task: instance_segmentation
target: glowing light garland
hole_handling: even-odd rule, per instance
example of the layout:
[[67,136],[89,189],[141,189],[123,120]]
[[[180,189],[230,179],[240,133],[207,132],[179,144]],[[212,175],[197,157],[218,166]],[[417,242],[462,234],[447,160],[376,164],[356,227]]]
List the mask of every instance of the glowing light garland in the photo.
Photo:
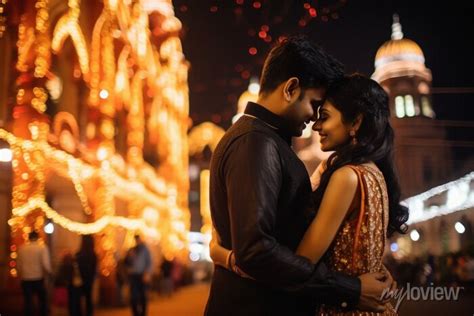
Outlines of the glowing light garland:
[[6,29],[6,19],[7,19],[5,14],[7,2],[7,0],[0,0],[0,38],[2,38],[4,33]]
[[[68,230],[82,235],[87,234],[95,234],[101,232],[109,225],[121,227],[133,231],[141,231],[146,234],[156,238],[159,236],[158,230],[154,227],[149,227],[143,219],[135,219],[118,216],[112,216],[108,215],[104,216],[92,223],[81,223],[73,221],[59,214],[46,203],[43,199],[37,198],[31,198],[27,203],[20,207],[14,208],[11,212],[16,216],[24,217],[33,211],[39,209],[45,213],[45,215],[55,223]],[[15,218],[14,218],[9,220],[9,225],[12,226],[17,223]]]
[[84,36],[79,25],[78,19],[79,19],[80,10],[79,6],[80,2],[79,0],[69,0],[68,5],[70,9],[58,22],[55,27],[53,34],[53,39],[51,45],[54,52],[58,53],[61,49],[65,40],[70,36],[77,53],[81,70],[84,75],[89,74],[89,58],[85,41]]
[[[17,276],[16,266],[17,246],[23,243],[31,229],[42,230],[45,215],[55,223],[71,231],[81,234],[101,233],[98,245],[100,251],[100,272],[109,277],[115,266],[113,227],[121,227],[130,231],[140,230],[150,237],[160,240],[165,257],[171,258],[185,250],[189,232],[190,215],[187,206],[187,194],[189,187],[187,170],[188,156],[187,132],[189,111],[187,79],[188,65],[184,57],[177,31],[181,26],[174,16],[166,15],[161,27],[170,32],[163,42],[151,42],[147,11],[142,8],[142,1],[127,2],[112,0],[104,0],[104,8],[93,29],[90,60],[84,36],[79,24],[80,0],[68,0],[69,11],[59,19],[50,38],[49,0],[36,0],[34,10],[25,10],[18,28],[18,54],[17,67],[25,84],[19,87],[17,94],[18,114],[22,119],[32,121],[28,126],[32,139],[21,131],[22,138],[0,128],[0,137],[9,143],[13,154],[12,164],[14,175],[12,204],[13,216],[10,220],[12,240],[10,251],[10,275]],[[65,40],[71,37],[83,77],[90,89],[89,105],[93,119],[87,122],[87,136],[97,147],[89,148],[89,143],[65,148],[66,140],[61,141],[61,126],[54,129],[55,135],[50,135],[44,114],[48,95],[44,79],[49,72],[51,53],[60,54]],[[47,204],[44,196],[46,176],[50,171],[71,180],[90,223],[75,222],[61,215]],[[115,130],[114,115],[119,109],[127,112],[127,160],[115,153],[114,142]],[[158,170],[143,161],[144,133],[147,126],[159,134],[156,148],[162,155]],[[115,216],[115,197],[128,201],[130,218]],[[145,123],[145,111],[149,101],[157,115]],[[85,161],[50,145],[48,140],[75,154],[81,154]],[[123,49],[116,63],[115,46],[116,40]],[[175,29],[168,29],[169,21],[177,21]],[[28,106],[34,108],[39,115],[29,113]],[[24,126],[17,124],[15,133]],[[77,80],[81,75],[73,73]],[[166,14],[174,15],[172,10]],[[156,218],[166,219],[159,222]],[[142,97],[146,93],[148,100]]]
[[[17,137],[5,130],[0,128],[0,139],[3,139],[16,148],[23,150],[23,156],[28,165],[36,172],[37,168],[31,161],[29,152],[36,150],[42,151],[49,162],[51,168],[65,175],[70,175],[70,172],[74,173],[78,181],[83,181],[95,176],[100,176],[101,169],[90,165],[61,150],[56,149],[45,142],[38,142],[22,139]],[[106,176],[110,178],[112,191],[113,194],[128,200],[138,196],[149,204],[161,209],[169,206],[168,199],[169,194],[175,190],[174,185],[166,184],[164,180],[157,178],[154,188],[159,191],[155,192],[151,191],[141,182],[133,180],[125,179],[118,174],[113,168],[107,169]],[[59,167],[63,165],[64,171]],[[109,163],[105,161],[105,166]]]
[[[407,199],[402,202],[409,207],[410,212],[410,216],[407,224],[412,224],[428,220],[438,216],[445,215],[470,208],[474,208],[474,193],[471,188],[471,183],[474,179],[474,172],[472,172],[459,179],[431,189],[423,193]],[[447,193],[447,198],[445,204],[440,206],[433,206],[429,207],[425,206],[425,202],[432,197],[443,193]]]

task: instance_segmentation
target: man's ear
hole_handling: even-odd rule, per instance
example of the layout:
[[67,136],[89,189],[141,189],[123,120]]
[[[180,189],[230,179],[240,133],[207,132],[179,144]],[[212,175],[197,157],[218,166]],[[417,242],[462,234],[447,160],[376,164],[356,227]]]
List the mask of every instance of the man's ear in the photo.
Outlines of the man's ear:
[[292,77],[288,79],[284,85],[283,90],[284,98],[287,102],[291,102],[294,98],[295,96],[299,96],[300,89],[299,80],[297,77]]

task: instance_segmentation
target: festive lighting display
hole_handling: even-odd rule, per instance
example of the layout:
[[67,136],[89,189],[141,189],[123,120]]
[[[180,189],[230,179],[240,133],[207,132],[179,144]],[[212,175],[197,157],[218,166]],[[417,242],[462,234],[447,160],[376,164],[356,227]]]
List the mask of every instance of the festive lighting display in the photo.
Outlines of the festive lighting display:
[[11,162],[12,158],[12,151],[10,149],[6,148],[1,148],[0,151],[0,162]]
[[[8,222],[11,228],[10,276],[17,277],[16,262],[18,246],[25,242],[31,229],[52,233],[56,224],[77,234],[97,234],[101,274],[105,277],[111,276],[115,265],[115,228],[122,228],[132,233],[138,231],[160,244],[163,254],[170,259],[176,256],[186,258],[190,217],[187,204],[188,182],[188,155],[187,134],[189,109],[187,79],[188,64],[184,57],[178,35],[181,24],[174,16],[172,5],[165,5],[169,1],[158,1],[164,5],[149,6],[145,0],[127,1],[105,0],[102,11],[93,28],[91,44],[87,45],[80,23],[80,0],[68,0],[68,10],[50,30],[49,0],[28,0],[18,26],[18,56],[16,66],[19,73],[19,86],[13,111],[13,127],[11,131],[0,129],[0,138],[9,143],[11,149],[2,149],[1,156],[4,161],[11,161],[13,171],[12,216]],[[55,101],[60,98],[63,83],[51,71],[51,51],[58,56],[63,54],[63,45],[67,38],[71,39],[79,65],[79,73],[74,69],[74,79],[82,80],[88,90],[85,141],[81,143],[76,118],[69,113],[59,112],[53,119],[52,134],[45,111],[49,92],[55,89]],[[49,205],[45,198],[45,187],[51,173],[70,180],[86,218],[85,222],[74,221]],[[158,166],[153,167],[143,160],[144,146],[152,146],[159,157]],[[125,130],[126,146],[123,156],[116,152],[114,139],[119,130]],[[153,38],[150,31],[149,18],[154,13],[162,16],[153,27],[164,32],[159,39]],[[127,202],[128,216],[116,216],[116,200]],[[116,126],[115,117],[119,110],[123,112],[126,122],[125,126]],[[145,132],[147,128],[153,136],[146,143]],[[149,119],[145,120],[145,109],[150,111]],[[51,219],[46,224],[45,217]],[[59,81],[61,88],[56,90]]]
[[58,53],[61,49],[67,37],[70,36],[76,50],[78,57],[81,70],[84,75],[89,74],[89,57],[85,42],[84,36],[81,29],[78,21],[80,13],[80,0],[68,0],[69,11],[62,17],[60,19],[57,23],[54,30],[51,46],[54,52]]
[[214,124],[209,122],[205,122],[195,127],[190,131],[189,136],[189,155],[191,156],[203,151],[207,145],[210,147],[211,151],[214,151],[218,143],[224,134],[225,132],[222,128]]
[[[211,151],[214,151],[218,143],[225,133],[223,129],[213,123],[205,122],[193,128],[189,134],[189,155],[192,156],[203,152],[208,145]],[[200,172],[200,211],[202,218],[202,223],[201,232],[209,242],[212,235],[212,222],[210,210],[210,189],[209,185],[210,177],[210,172],[207,168]],[[208,248],[208,242],[204,245]]]
[[0,38],[2,38],[4,33],[6,29],[6,20],[5,9],[7,2],[7,0],[0,0]]
[[201,232],[206,235],[212,235],[212,222],[210,210],[210,171],[207,169],[201,171],[200,178],[200,210],[203,224],[201,228]]
[[[474,172],[472,172],[459,179],[431,189],[425,192],[407,199],[402,202],[407,205],[410,211],[410,215],[407,224],[412,224],[428,220],[435,217],[452,213],[474,207],[474,193],[471,188],[474,177]],[[442,194],[446,194],[445,204],[440,205],[427,205],[428,200],[433,197]]]

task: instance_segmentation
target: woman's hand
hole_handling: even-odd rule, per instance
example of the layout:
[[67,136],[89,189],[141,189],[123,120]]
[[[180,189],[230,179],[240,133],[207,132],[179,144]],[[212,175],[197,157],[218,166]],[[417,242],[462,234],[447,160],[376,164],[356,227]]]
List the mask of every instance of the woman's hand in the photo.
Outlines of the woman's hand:
[[213,225],[212,228],[212,233],[210,243],[209,245],[211,249],[213,247],[219,246],[221,241],[220,238],[220,237],[214,227]]
[[221,239],[214,227],[212,229],[212,236],[211,240],[209,244],[210,256],[214,263],[230,270],[230,267],[228,266],[229,256],[231,255],[231,251],[221,246]]
[[252,278],[243,271],[236,265],[235,256],[234,252],[221,246],[221,238],[213,226],[212,233],[212,237],[209,245],[210,251],[210,256],[214,263],[223,267],[237,274],[242,277],[247,278]]

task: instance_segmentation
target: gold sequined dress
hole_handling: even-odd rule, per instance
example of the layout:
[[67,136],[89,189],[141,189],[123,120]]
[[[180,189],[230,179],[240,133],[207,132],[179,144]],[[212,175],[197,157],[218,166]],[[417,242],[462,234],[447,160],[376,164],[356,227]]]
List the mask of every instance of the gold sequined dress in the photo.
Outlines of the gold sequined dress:
[[[352,276],[357,276],[366,273],[383,271],[382,260],[385,246],[389,207],[387,190],[383,174],[375,166],[365,165],[349,165],[357,174],[359,181],[358,193],[348,214],[342,224],[324,258],[330,269]],[[386,311],[381,313],[358,311],[343,312],[335,307],[322,305],[317,315],[398,315],[392,306],[388,305]]]

